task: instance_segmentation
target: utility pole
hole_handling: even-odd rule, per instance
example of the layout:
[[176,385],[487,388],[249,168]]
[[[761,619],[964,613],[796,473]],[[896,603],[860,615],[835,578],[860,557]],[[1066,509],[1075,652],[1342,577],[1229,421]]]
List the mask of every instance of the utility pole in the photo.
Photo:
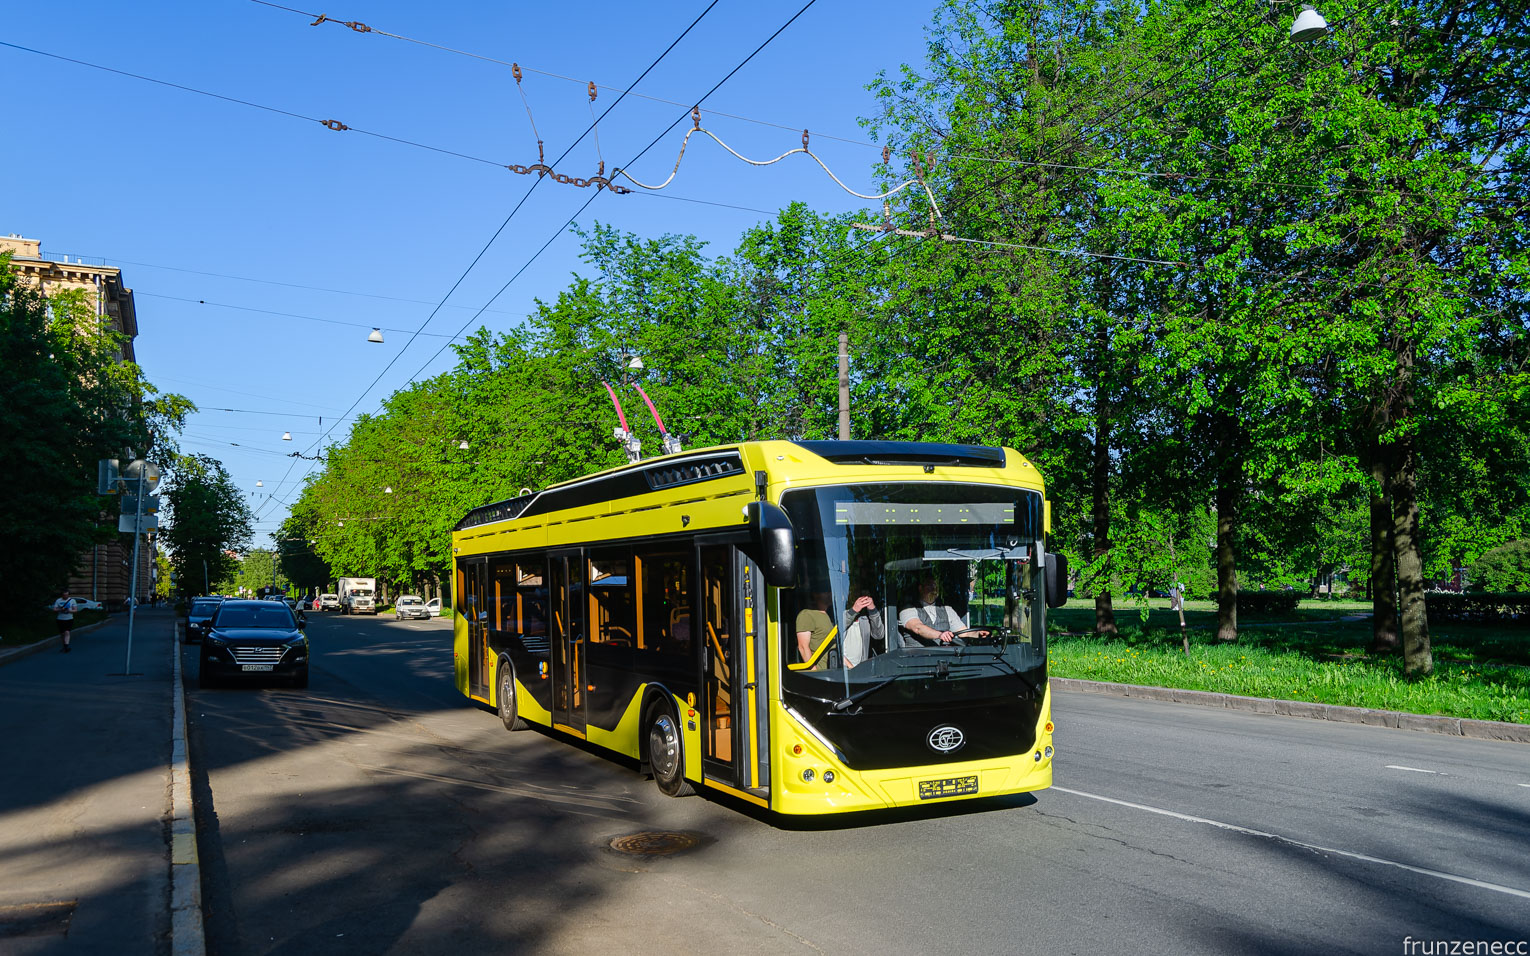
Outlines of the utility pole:
[[[115,482],[125,491],[126,483],[123,479],[135,482],[133,512],[131,516],[124,514],[119,518],[119,532],[132,532],[134,539],[128,608],[129,612],[126,654],[123,676],[132,676],[131,661],[138,593],[140,547],[145,532],[158,526],[157,521],[158,498],[149,499],[145,494],[158,485],[160,478],[159,468],[139,458],[131,462]],[[146,505],[151,513],[145,514]]]
[[849,380],[848,333],[842,330],[838,338],[838,373],[839,395],[839,414],[838,439],[844,441],[850,440]]

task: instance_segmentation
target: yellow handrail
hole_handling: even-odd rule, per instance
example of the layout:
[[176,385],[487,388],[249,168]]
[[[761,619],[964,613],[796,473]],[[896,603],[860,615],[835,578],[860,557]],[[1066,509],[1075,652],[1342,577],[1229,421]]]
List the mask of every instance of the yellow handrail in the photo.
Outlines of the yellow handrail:
[[801,670],[812,669],[838,637],[839,631],[835,625],[824,640],[815,651],[809,660],[803,663],[787,665],[790,670]]

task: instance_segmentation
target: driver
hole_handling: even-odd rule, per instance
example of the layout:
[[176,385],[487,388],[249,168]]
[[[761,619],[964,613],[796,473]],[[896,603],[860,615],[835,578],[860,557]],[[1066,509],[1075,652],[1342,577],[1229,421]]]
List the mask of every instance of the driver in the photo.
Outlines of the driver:
[[[940,602],[938,582],[934,574],[927,572],[921,577],[918,594],[918,602],[915,606],[903,609],[899,614],[899,624],[903,634],[903,646],[907,648],[923,646],[930,643],[939,644],[958,644],[963,643],[955,634],[968,629],[966,621],[962,615],[949,605]],[[987,632],[983,631],[976,635],[987,637]]]

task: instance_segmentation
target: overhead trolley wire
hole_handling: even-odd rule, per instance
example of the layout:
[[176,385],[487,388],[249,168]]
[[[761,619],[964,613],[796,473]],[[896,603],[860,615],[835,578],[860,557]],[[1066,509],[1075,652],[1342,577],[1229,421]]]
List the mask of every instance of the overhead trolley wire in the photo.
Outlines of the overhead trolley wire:
[[[711,88],[696,101],[698,106],[719,89],[762,51],[814,4],[817,0],[810,0],[804,5]],[[595,193],[590,196],[572,216],[550,236],[547,240],[487,302],[479,314],[495,301],[577,218],[594,200],[600,193]],[[692,113],[688,112],[682,114],[631,159],[628,165],[637,161]],[[445,344],[423,364],[405,384],[413,383],[445,349]],[[458,331],[458,336],[478,317],[476,313]],[[298,453],[293,453],[295,458],[305,457]]]
[[[672,130],[689,116],[694,116],[695,109],[746,65],[817,1],[809,0],[806,4],[698,100],[697,105],[689,112],[682,114],[640,151],[623,168],[636,162]],[[599,193],[592,195],[548,239],[485,304],[485,309],[497,299],[577,218],[594,200]],[[406,383],[412,382],[446,349],[444,344]],[[476,318],[476,314],[457,332],[459,336]]]
[[[509,61],[383,30],[358,21],[351,21],[308,12],[265,0],[250,0],[257,4],[294,13],[313,20],[310,26],[328,23],[346,27],[359,34],[374,34],[470,58],[573,83],[583,84],[587,81],[570,76],[522,65],[517,61]],[[776,129],[796,132],[800,127],[709,109],[712,115]],[[688,108],[693,105],[649,94],[631,92],[630,96],[666,105]],[[819,133],[820,137],[848,144],[876,148],[876,143]],[[617,92],[620,88],[597,83],[595,88]]]
[[[529,198],[543,179],[539,176],[527,190],[486,243],[454,283],[446,295],[421,325],[419,329],[392,358],[384,368],[364,390],[345,412],[345,416],[349,416],[361,402],[387,373],[440,310],[445,303],[472,271]],[[614,102],[603,111],[598,119],[606,116],[622,102],[628,92],[650,74],[658,65],[707,15],[717,4],[720,0],[712,0],[674,40],[667,46]],[[590,127],[570,144],[564,152],[553,164],[554,166],[570,153],[597,124],[592,123]],[[310,451],[319,446],[330,433],[330,428],[304,451]],[[472,321],[482,314],[483,309],[479,309],[456,334],[460,335]],[[485,310],[508,286],[509,282],[484,306]],[[444,344],[427,363],[431,361],[445,349]],[[288,471],[298,463],[296,457]],[[527,266],[523,266],[516,276],[520,275]],[[591,194],[591,201],[599,192]],[[536,258],[535,254],[527,265]],[[413,376],[408,382],[414,381]],[[536,255],[540,255],[540,249]]]
[[[312,26],[329,23],[347,27],[359,34],[375,34],[510,68],[515,71],[519,90],[519,74],[522,70],[559,80],[582,84],[586,82],[570,76],[523,65],[516,61],[509,61],[383,30],[358,21],[345,20],[308,12],[266,0],[249,0],[254,3],[297,14],[313,20]],[[1252,182],[1244,179],[1166,170],[1134,170],[1103,166],[1089,166],[986,156],[966,153],[948,153],[948,161],[965,161],[1059,169],[1138,177],[1158,177],[1183,180]],[[1360,194],[1392,192],[1388,190],[1310,182],[1294,182],[1266,180],[1256,183],[1262,185]],[[709,109],[708,114],[766,127],[796,132],[800,127]],[[815,131],[817,137],[856,146],[880,148],[877,143]],[[647,94],[633,93],[633,96],[668,105],[685,106],[681,102]],[[590,87],[613,90],[617,88],[591,82]],[[1420,194],[1399,194],[1428,199]],[[530,118],[530,105],[526,103],[527,113]],[[1529,118],[1528,114],[1512,114]],[[523,102],[526,94],[521,90]]]

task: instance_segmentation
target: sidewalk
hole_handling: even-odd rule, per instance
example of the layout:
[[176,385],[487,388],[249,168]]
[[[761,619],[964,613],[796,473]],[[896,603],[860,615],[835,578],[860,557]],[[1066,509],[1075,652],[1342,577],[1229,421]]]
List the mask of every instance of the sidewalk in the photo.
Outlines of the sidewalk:
[[114,615],[103,625],[74,635],[72,654],[62,654],[55,645],[0,666],[0,879],[0,954],[83,953],[157,954],[170,953],[170,807],[175,614],[169,608],[137,610],[130,675],[123,676],[127,647],[127,614]]

